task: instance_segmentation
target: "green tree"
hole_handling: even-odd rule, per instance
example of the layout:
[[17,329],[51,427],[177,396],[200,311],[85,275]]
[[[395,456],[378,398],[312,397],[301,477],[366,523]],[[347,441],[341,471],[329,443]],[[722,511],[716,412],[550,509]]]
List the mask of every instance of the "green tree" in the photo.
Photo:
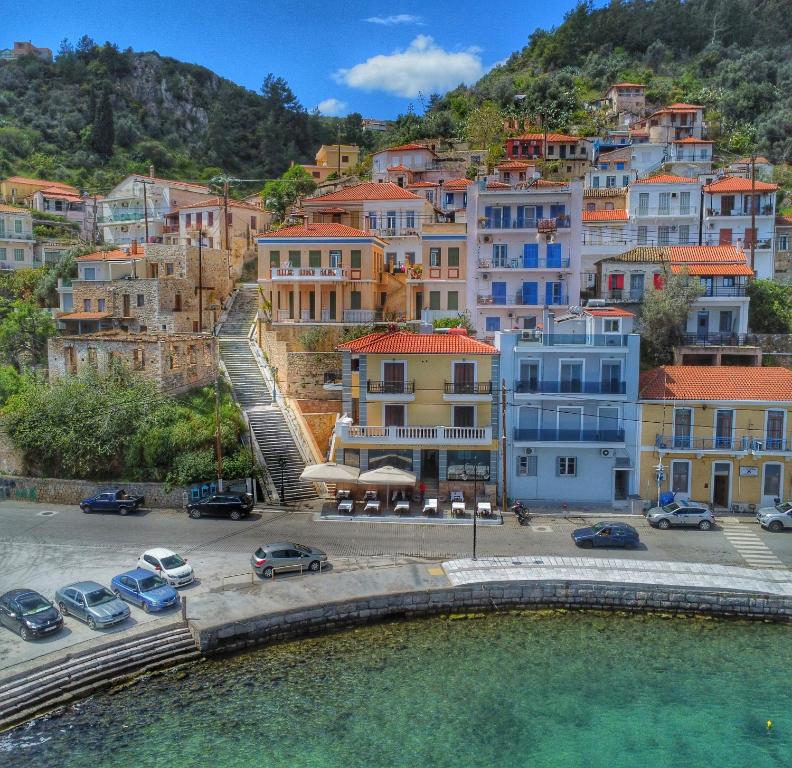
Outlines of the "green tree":
[[642,340],[641,351],[644,362],[652,366],[668,364],[673,361],[673,348],[682,342],[688,314],[693,304],[705,290],[698,280],[690,280],[686,272],[676,274],[668,274],[663,288],[650,290],[645,294],[639,315],[639,320]]
[[778,334],[787,334],[792,333],[792,285],[765,279],[753,280],[749,285],[747,293],[750,298],[749,313],[749,326],[751,331],[755,333]]
[[468,313],[460,313],[459,315],[452,317],[438,318],[433,321],[433,328],[464,328],[467,332],[471,336],[476,334],[476,330]]
[[112,105],[109,86],[105,85],[100,99],[96,107],[91,134],[91,146],[102,158],[108,158],[112,156],[115,137],[113,105]]
[[0,368],[0,409],[4,404],[12,395],[16,394],[23,388],[24,378],[13,366],[3,364]]
[[0,322],[0,361],[14,365],[19,371],[43,362],[46,357],[47,340],[55,331],[55,324],[49,312],[39,307],[32,300],[16,300],[11,303],[9,311]]
[[265,208],[273,213],[278,221],[282,221],[285,217],[287,210],[300,198],[304,197],[316,188],[316,183],[310,174],[301,166],[295,165],[290,168],[278,179],[267,182],[262,193],[262,197]]
[[472,148],[484,148],[496,144],[502,143],[505,137],[504,117],[499,107],[493,101],[485,101],[482,105],[472,110],[466,119],[464,132],[465,138]]

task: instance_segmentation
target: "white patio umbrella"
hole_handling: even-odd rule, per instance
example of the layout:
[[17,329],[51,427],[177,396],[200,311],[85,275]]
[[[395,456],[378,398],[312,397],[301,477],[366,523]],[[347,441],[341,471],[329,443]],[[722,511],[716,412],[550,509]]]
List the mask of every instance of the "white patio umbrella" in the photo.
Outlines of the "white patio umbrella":
[[390,486],[394,486],[415,485],[417,475],[388,465],[376,469],[361,473],[358,478],[358,482],[363,484],[380,485],[386,485],[386,512],[389,505],[389,495]]
[[359,468],[332,462],[318,464],[308,465],[301,474],[300,479],[316,482],[345,482],[356,483],[360,474]]

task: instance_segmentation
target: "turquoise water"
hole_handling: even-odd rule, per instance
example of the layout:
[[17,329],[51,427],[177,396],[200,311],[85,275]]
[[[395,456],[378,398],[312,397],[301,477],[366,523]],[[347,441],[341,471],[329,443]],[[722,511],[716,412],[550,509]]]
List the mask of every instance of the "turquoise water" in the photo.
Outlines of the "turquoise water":
[[[697,619],[544,612],[454,620],[439,619],[368,627],[342,634],[306,640],[168,672],[111,695],[94,697],[59,717],[45,719],[0,738],[0,765],[6,768],[39,764],[76,768],[184,768],[189,766],[295,768],[406,766],[580,768],[740,767],[792,766],[792,645],[788,626]],[[766,720],[775,721],[768,734]]]

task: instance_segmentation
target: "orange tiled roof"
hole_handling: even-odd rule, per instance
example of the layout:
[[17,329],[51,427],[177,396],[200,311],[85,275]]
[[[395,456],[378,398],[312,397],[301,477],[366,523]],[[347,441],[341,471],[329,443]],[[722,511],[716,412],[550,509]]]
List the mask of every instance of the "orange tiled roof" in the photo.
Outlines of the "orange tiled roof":
[[528,168],[533,166],[529,163],[517,160],[504,160],[497,164],[498,169],[503,170],[525,170]]
[[615,210],[584,211],[582,218],[583,222],[616,221],[628,221],[628,214],[626,210],[613,209]]
[[424,150],[432,152],[429,148],[418,144],[413,143],[405,144],[387,148],[381,151],[401,151]]
[[683,271],[692,276],[738,276],[753,277],[754,273],[746,263],[714,264],[710,263],[704,264],[671,264],[671,273],[678,274]]
[[40,185],[46,187],[57,187],[71,191],[78,192],[77,188],[68,184],[55,181],[16,176],[11,176],[4,180],[8,182],[33,185]]
[[389,166],[387,169],[388,172],[402,172],[413,173],[412,169],[408,168],[402,164],[393,166]]
[[474,183],[473,180],[465,178],[459,178],[450,180],[443,185],[445,189],[459,190],[463,190]]
[[[560,142],[566,143],[579,141],[580,137],[568,135],[560,133],[547,133],[547,141],[555,143]],[[512,139],[529,141],[534,140],[544,140],[545,136],[542,132],[536,132],[534,133],[527,133],[512,137]]]
[[714,142],[710,140],[699,139],[692,137],[686,137],[684,138],[675,140],[671,143],[680,144],[713,144]]
[[322,238],[371,238],[375,236],[368,232],[338,223],[313,223],[289,226],[281,229],[256,235],[260,238],[292,238],[299,239]]
[[57,319],[60,320],[98,320],[111,317],[111,313],[107,312],[97,312],[79,311],[60,315]]
[[[743,157],[733,162],[732,165],[741,164],[746,164],[750,165],[752,161],[752,157]],[[770,161],[764,156],[756,156],[755,161],[756,164],[760,164],[771,165]]]
[[[199,208],[220,207],[223,205],[223,198],[218,196],[184,206],[180,206],[178,210],[182,210]],[[228,204],[229,208],[240,208],[248,210],[253,210],[263,214],[263,209],[254,205],[240,201],[229,199]]]
[[598,317],[634,317],[634,314],[622,308],[614,307],[597,307],[595,308],[584,308],[585,313],[591,316]]
[[173,179],[167,179],[159,177],[152,177],[145,174],[131,174],[130,177],[136,179],[147,180],[167,185],[179,185],[190,188],[197,192],[209,193],[209,187],[204,185],[191,182],[187,182]]
[[498,181],[488,181],[486,186],[487,190],[491,190],[512,189],[511,185],[507,183]]
[[696,183],[697,179],[669,174],[660,174],[636,180],[634,184],[659,184],[692,183]]
[[2,204],[0,204],[0,212],[9,213],[22,214],[26,214],[30,215],[30,209],[22,207]]
[[321,202],[352,202],[382,200],[405,200],[422,199],[413,193],[392,182],[377,183],[373,182],[365,182],[317,197],[304,200],[303,204]]
[[119,249],[114,250],[100,251],[74,258],[78,262],[103,261],[122,261],[135,260],[145,258],[142,249],[135,254]]
[[468,354],[482,354],[493,355],[497,354],[497,348],[462,334],[419,334],[402,331],[373,333],[340,345],[336,348],[367,354],[445,354],[449,355]]
[[432,188],[438,186],[438,182],[424,181],[416,181],[408,184],[407,185],[408,188]]
[[317,213],[328,214],[347,214],[350,212],[345,209],[340,207],[326,207],[318,209]]
[[[751,192],[752,184],[751,179],[738,176],[726,176],[704,187],[704,192],[711,193]],[[778,185],[755,180],[753,189],[757,192],[768,191],[777,191]]]
[[628,83],[622,82],[624,83],[618,83],[613,85],[608,89],[612,88],[629,87],[636,88],[634,87],[644,88],[647,86],[643,84],[632,83]]
[[713,263],[746,263],[745,253],[733,245],[681,245],[679,246],[667,246],[669,260],[673,263],[692,263],[696,262]]
[[41,194],[49,198],[54,198],[66,200],[80,200],[82,199],[80,195],[76,190],[72,191],[66,187],[60,186],[51,186],[46,188],[39,190]]
[[776,217],[776,224],[783,226],[792,226],[792,215],[780,215]]
[[792,371],[784,367],[742,366],[664,366],[643,373],[640,378],[640,398],[647,400],[661,400],[665,399],[719,401],[763,401],[778,402],[792,400]]

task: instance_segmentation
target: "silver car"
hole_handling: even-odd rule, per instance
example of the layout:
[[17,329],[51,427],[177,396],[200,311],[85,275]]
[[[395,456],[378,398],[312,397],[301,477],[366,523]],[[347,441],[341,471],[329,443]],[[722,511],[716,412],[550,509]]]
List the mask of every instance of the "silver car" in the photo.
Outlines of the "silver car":
[[112,591],[98,583],[89,581],[75,583],[62,587],[56,591],[56,602],[60,611],[64,616],[71,615],[86,622],[90,630],[109,626],[126,620],[130,614],[129,606],[114,595]]
[[714,516],[712,512],[706,505],[687,501],[679,502],[675,501],[665,505],[649,509],[646,514],[647,521],[653,526],[664,530],[672,527],[695,526],[702,530],[710,530],[714,524]]
[[302,570],[319,571],[323,563],[327,561],[326,553],[318,549],[290,542],[277,542],[259,547],[251,557],[251,564],[258,575],[267,578],[272,578],[276,571]]
[[779,503],[772,507],[761,508],[756,512],[756,517],[761,527],[765,528],[773,532],[780,532],[786,528],[792,528],[792,502],[788,501],[784,501]]

